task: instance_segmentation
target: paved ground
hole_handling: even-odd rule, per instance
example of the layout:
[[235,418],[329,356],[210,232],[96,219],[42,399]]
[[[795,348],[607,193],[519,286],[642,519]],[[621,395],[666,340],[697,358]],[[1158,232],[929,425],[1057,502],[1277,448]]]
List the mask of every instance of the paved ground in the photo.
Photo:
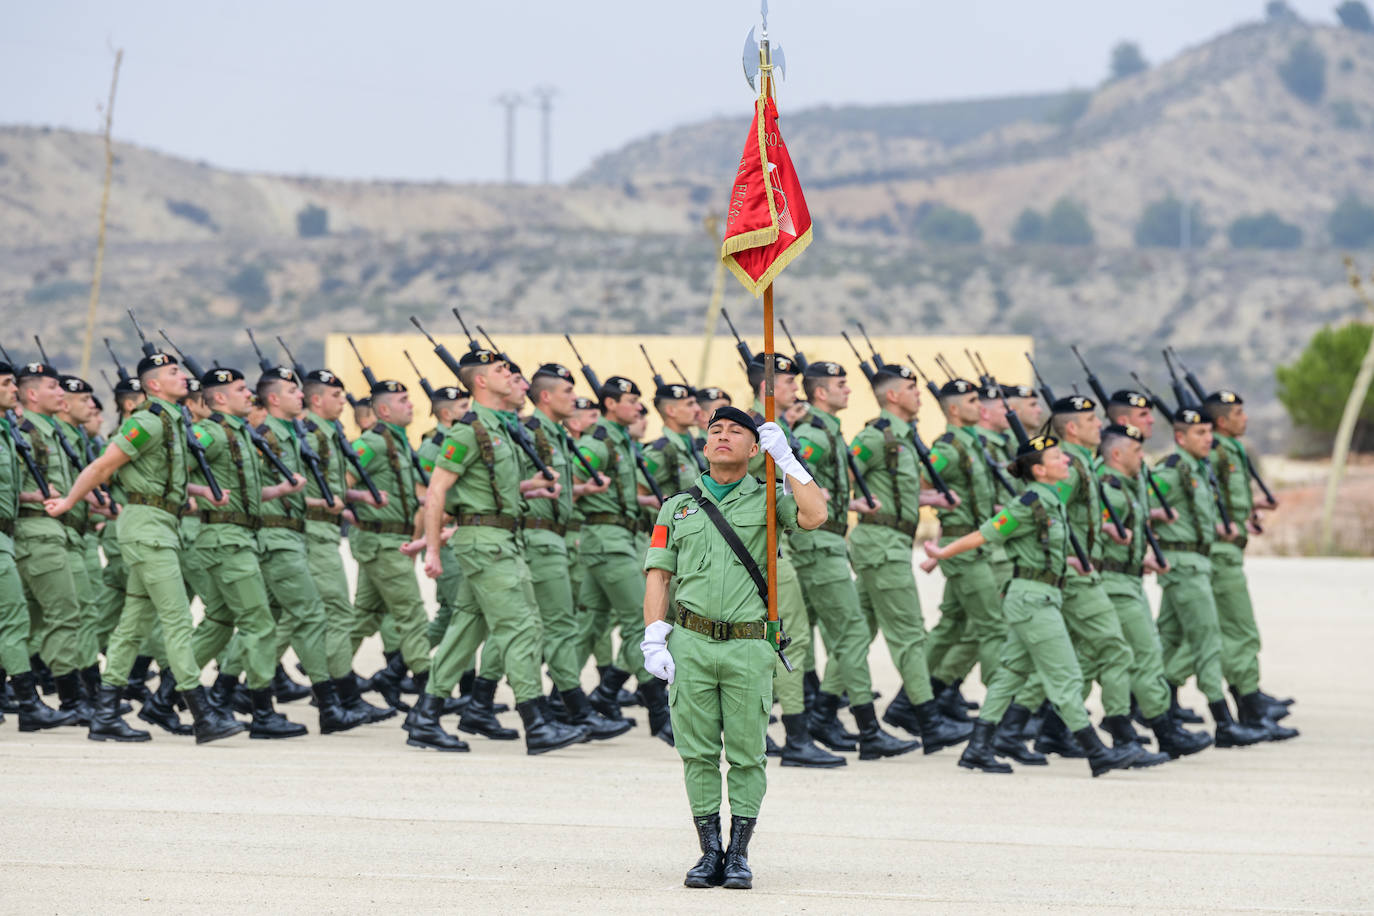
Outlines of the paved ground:
[[[96,744],[76,730],[33,736],[18,735],[12,718],[1,726],[0,912],[390,912],[530,910],[632,913],[769,908],[776,912],[905,912],[920,904],[939,910],[1374,911],[1374,678],[1368,658],[1374,639],[1374,561],[1264,560],[1253,563],[1252,580],[1266,642],[1264,677],[1270,690],[1299,696],[1291,721],[1304,733],[1294,742],[1204,754],[1155,769],[1090,779],[1084,761],[1066,761],[1000,778],[959,770],[951,750],[816,772],[770,767],[770,786],[752,856],[758,884],[752,893],[684,890],[680,876],[696,855],[675,754],[639,729],[621,740],[529,759],[520,744],[476,740],[469,754],[444,755],[405,748],[395,721],[342,735],[271,744],[240,738],[201,748],[166,735],[141,745]],[[878,687],[890,697],[897,683],[884,649],[872,655]],[[925,606],[934,609],[939,580],[922,580]],[[311,722],[308,706],[294,704],[291,715]]]

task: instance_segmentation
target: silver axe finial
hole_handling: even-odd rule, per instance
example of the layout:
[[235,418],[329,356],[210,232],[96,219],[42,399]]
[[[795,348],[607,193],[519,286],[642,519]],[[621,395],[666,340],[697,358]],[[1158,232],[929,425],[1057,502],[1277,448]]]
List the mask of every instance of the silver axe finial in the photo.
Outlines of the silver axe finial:
[[751,27],[744,46],[742,60],[744,75],[751,88],[757,90],[757,77],[761,69],[775,70],[785,79],[785,57],[781,47],[770,42],[768,35],[768,0],[761,0],[761,13],[762,26],[759,39],[755,39],[755,28]]

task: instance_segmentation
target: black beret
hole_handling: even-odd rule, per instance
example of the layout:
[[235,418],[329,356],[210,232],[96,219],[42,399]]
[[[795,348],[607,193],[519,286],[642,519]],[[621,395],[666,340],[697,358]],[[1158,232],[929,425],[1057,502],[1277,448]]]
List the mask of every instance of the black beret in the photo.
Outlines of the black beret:
[[574,405],[575,409],[581,410],[596,409],[596,404],[588,398],[579,396],[575,400]]
[[306,382],[311,383],[322,384],[331,387],[342,389],[345,387],[337,375],[326,369],[319,369],[308,372],[305,378]]
[[141,382],[135,377],[131,377],[127,379],[122,379],[117,382],[114,388],[114,393],[117,395],[138,393],[142,392]]
[[603,384],[599,393],[601,398],[610,397],[619,397],[627,394],[640,395],[641,391],[633,381],[625,377],[619,376],[610,376]]
[[188,377],[187,381],[188,395],[201,393],[203,389],[202,383],[197,379],[193,377]]
[[1000,400],[1003,393],[1000,385],[985,385],[978,388],[980,400],[991,401]]
[[481,348],[465,352],[459,361],[460,367],[479,366],[489,365],[504,360],[491,350]]
[[83,379],[75,376],[67,375],[63,375],[60,379],[61,385],[65,392],[76,394],[89,394],[93,393],[93,389],[91,385]]
[[8,363],[0,360],[0,375],[14,375],[14,368]]
[[845,377],[847,373],[844,368],[837,363],[825,361],[815,361],[808,364],[803,373],[803,378],[828,378]]
[[1016,454],[1018,458],[1044,451],[1059,445],[1059,440],[1053,436],[1043,435],[1031,438],[1019,445]]
[[657,387],[655,393],[655,400],[665,400],[676,401],[694,399],[694,392],[690,387],[677,383],[671,383]]
[[372,400],[370,396],[362,398],[356,399],[354,406],[356,408],[372,409],[373,407]]
[[1115,406],[1124,406],[1140,408],[1148,408],[1153,406],[1151,401],[1145,394],[1129,389],[1123,389],[1114,392],[1109,396],[1108,404]]
[[554,363],[544,363],[539,366],[535,372],[532,378],[547,377],[551,377],[566,381],[573,382],[574,378],[573,373],[566,367],[560,364]]
[[1210,423],[1211,422],[1197,410],[1192,408],[1181,408],[1175,411],[1172,418],[1174,423],[1186,425],[1198,425]]
[[300,381],[296,374],[291,368],[282,366],[276,366],[264,371],[260,377],[258,383],[260,385],[266,381],[274,381],[276,380],[299,383]]
[[1003,395],[1009,398],[1015,397],[1020,398],[1032,398],[1036,397],[1034,389],[1028,385],[1011,385],[1003,384],[1001,387]]
[[[774,372],[792,375],[797,375],[801,371],[794,359],[782,354],[774,354]],[[764,353],[759,351],[751,362],[751,369],[763,370],[765,368]]]
[[909,380],[917,377],[911,367],[895,363],[883,363],[875,372],[871,381],[875,384],[884,381],[895,379]]
[[1056,400],[1051,407],[1051,413],[1057,416],[1092,412],[1097,406],[1096,402],[1090,398],[1079,395],[1070,395]]
[[1204,404],[1211,405],[1222,405],[1243,404],[1244,402],[1240,395],[1233,391],[1224,389],[1208,394],[1204,400]]
[[1103,430],[1103,437],[1114,436],[1120,436],[1129,438],[1142,443],[1146,440],[1143,431],[1134,425],[1126,424],[1111,424]]
[[217,367],[204,374],[200,379],[200,383],[203,388],[209,388],[232,383],[245,378],[244,373],[235,368]]
[[370,393],[371,397],[386,394],[406,392],[408,389],[400,382],[393,380],[380,380],[371,386]]
[[431,401],[436,402],[444,401],[449,402],[455,401],[466,398],[470,396],[468,392],[455,386],[445,386],[433,390]]
[[156,352],[142,358],[137,365],[136,374],[140,376],[145,373],[169,365],[177,365],[177,359],[169,354],[161,352]]
[[748,429],[758,440],[759,436],[757,424],[749,414],[731,405],[722,405],[713,412],[707,424],[708,428],[718,422],[723,421],[729,421]]
[[92,398],[93,405],[97,411],[104,411],[104,406],[98,397],[93,395]]
[[697,399],[701,401],[709,401],[723,399],[730,401],[730,396],[721,388],[713,386],[697,389],[696,394]]
[[944,397],[962,395],[976,390],[976,386],[971,382],[965,379],[957,378],[949,381],[940,387],[940,396]]
[[17,379],[23,380],[28,378],[49,377],[60,381],[61,377],[57,370],[51,366],[40,362],[30,362],[21,366],[16,375]]

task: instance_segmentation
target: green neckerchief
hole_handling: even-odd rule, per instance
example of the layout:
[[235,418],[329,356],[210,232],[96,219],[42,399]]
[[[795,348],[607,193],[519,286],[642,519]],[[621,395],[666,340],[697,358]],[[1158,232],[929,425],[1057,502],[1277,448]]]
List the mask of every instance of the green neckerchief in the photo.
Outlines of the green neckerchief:
[[404,450],[408,453],[412,450],[409,441],[405,428],[387,421],[378,421],[384,426],[390,429],[398,440],[404,445]]
[[721,484],[713,480],[709,472],[701,476],[701,481],[705,487],[711,494],[718,504],[742,482],[744,477],[729,484]]

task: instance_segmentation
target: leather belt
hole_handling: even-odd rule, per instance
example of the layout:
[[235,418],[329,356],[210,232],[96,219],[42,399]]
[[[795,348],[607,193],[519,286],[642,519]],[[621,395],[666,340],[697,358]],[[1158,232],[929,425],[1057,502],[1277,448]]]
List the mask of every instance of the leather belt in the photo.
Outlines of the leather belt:
[[1204,545],[1199,541],[1189,542],[1167,541],[1161,540],[1160,545],[1162,549],[1171,551],[1192,553],[1204,555]]
[[1143,565],[1137,564],[1130,564],[1108,559],[1102,559],[1097,565],[1098,569],[1107,572],[1117,573],[1135,577],[1142,577],[1144,572]]
[[518,517],[494,514],[471,514],[459,513],[456,523],[460,526],[473,526],[492,527],[510,531],[518,531],[522,526],[522,519]]
[[601,512],[586,514],[584,524],[589,525],[609,525],[623,528],[633,533],[638,531],[637,519],[613,513]]
[[68,513],[55,517],[49,516],[44,509],[21,506],[18,510],[18,517],[23,518],[27,517],[36,518],[52,518],[79,535],[84,535],[86,530],[86,524],[74,518]]
[[224,524],[233,525],[250,530],[257,530],[263,527],[263,519],[249,516],[241,512],[227,512],[215,510],[201,510],[198,514],[203,524]]
[[677,624],[685,629],[707,636],[715,641],[727,641],[735,639],[766,639],[767,621],[729,622],[706,618],[691,611],[677,603]]
[[304,518],[293,518],[278,516],[263,516],[260,520],[260,527],[265,529],[270,528],[285,529],[300,532],[304,532]]
[[941,524],[941,538],[949,537],[958,538],[978,530],[978,526],[960,524],[950,525]]
[[157,495],[146,495],[138,493],[127,493],[124,500],[125,505],[142,505],[160,509],[174,516],[179,516],[183,505]]
[[858,521],[859,525],[878,525],[895,530],[914,539],[917,529],[917,523],[909,519],[902,519],[895,515],[891,514],[876,513],[874,514],[860,515]]
[[309,521],[331,524],[336,527],[341,526],[343,518],[342,515],[335,515],[320,507],[307,507],[304,514],[304,518]]
[[13,536],[15,528],[15,520],[7,518],[0,518],[0,532],[6,535]]
[[523,523],[525,530],[537,529],[542,530],[548,530],[560,536],[565,536],[568,530],[568,526],[550,519],[530,517],[525,517]]
[[846,535],[848,530],[847,520],[839,519],[828,519],[814,530],[823,531],[838,535],[842,537]]
[[398,535],[407,538],[412,532],[411,527],[404,522],[390,521],[357,520],[354,525],[358,530],[376,534]]
[[568,534],[580,531],[583,526],[583,522],[580,520],[572,520],[567,522],[565,528],[565,533]]
[[1013,578],[1032,581],[1062,589],[1065,576],[1060,575],[1056,576],[1051,572],[1043,570],[1022,570],[1018,567],[1013,567]]

